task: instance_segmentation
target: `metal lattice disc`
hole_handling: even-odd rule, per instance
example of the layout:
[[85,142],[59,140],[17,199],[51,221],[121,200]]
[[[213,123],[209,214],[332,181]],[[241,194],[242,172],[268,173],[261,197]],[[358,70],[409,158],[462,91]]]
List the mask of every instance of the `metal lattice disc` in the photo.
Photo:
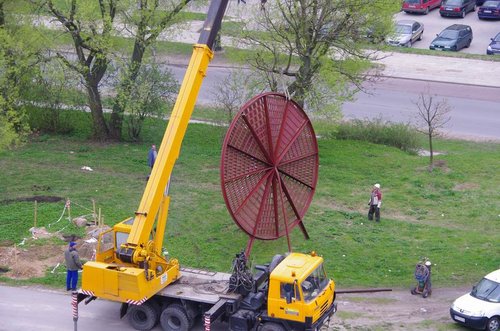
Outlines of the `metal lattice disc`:
[[317,182],[318,174],[318,146],[311,122],[298,104],[281,94],[273,93],[264,93],[253,98],[243,106],[232,122],[225,138],[221,158],[221,183],[223,195],[230,214],[239,227],[253,238],[272,240],[288,234],[295,225],[302,225],[302,220],[311,202]]

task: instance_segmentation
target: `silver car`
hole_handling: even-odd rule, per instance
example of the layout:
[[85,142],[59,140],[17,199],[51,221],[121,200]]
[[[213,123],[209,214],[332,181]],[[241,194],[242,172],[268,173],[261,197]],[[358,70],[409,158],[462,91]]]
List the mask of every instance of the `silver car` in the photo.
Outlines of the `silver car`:
[[401,20],[396,22],[395,29],[394,33],[389,36],[386,41],[390,46],[396,46],[411,47],[414,42],[421,40],[424,30],[424,26],[422,23],[412,20]]

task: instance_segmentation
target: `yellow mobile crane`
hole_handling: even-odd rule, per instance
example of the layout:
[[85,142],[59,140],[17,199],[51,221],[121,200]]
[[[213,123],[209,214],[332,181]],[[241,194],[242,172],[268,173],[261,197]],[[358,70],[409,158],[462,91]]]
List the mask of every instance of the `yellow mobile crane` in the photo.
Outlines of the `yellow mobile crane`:
[[124,220],[99,236],[95,261],[89,261],[83,265],[82,288],[78,292],[77,302],[85,301],[86,304],[97,298],[122,302],[121,317],[127,315],[132,326],[138,330],[151,330],[159,321],[163,330],[172,331],[186,331],[192,328],[197,318],[204,316],[205,330],[209,330],[212,322],[221,320],[229,323],[228,330],[239,331],[259,330],[263,331],[318,330],[327,322],[336,310],[334,282],[327,277],[323,265],[323,258],[315,254],[290,253],[286,256],[276,255],[268,265],[256,266],[257,271],[254,275],[247,270],[245,253],[238,254],[233,262],[233,274],[220,273],[181,268],[177,259],[166,257],[162,250],[170,197],[168,193],[168,184],[203,79],[213,54],[212,50],[226,8],[229,0],[212,0],[199,40],[196,44],[157,156],[138,209],[133,217]]
[[[198,42],[194,47],[193,53],[159,150],[158,154],[135,217],[127,219],[117,225],[113,231],[123,233],[122,237],[116,237],[118,251],[114,251],[114,241],[102,242],[101,251],[97,252],[95,262],[88,262],[83,266],[82,290],[98,297],[121,302],[144,302],[180,277],[178,260],[174,259],[166,260],[161,253],[169,205],[168,185],[175,162],[178,157],[182,141],[209,63],[213,56],[212,48],[226,8],[228,0],[214,0],[211,5]],[[102,236],[103,240],[110,239],[106,236]]]

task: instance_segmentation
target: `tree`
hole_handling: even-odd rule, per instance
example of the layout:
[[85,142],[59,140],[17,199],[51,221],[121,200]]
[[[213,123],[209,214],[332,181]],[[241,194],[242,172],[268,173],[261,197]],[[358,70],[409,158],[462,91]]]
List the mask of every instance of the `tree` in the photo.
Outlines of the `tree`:
[[[264,73],[270,90],[276,91],[282,84],[299,104],[313,106],[315,99],[311,97],[319,94],[313,91],[317,87],[321,89],[330,88],[330,110],[336,109],[335,104],[352,96],[352,91],[360,88],[360,84],[368,77],[365,73],[369,66],[369,60],[374,58],[375,53],[367,51],[361,47],[370,35],[376,34],[383,35],[391,31],[392,15],[400,5],[400,0],[376,0],[372,1],[352,0],[282,0],[272,2],[268,1],[265,7],[252,23],[252,31],[245,30],[244,39],[256,51],[250,62],[256,69]],[[320,103],[316,109],[326,106]]]
[[422,133],[426,134],[428,138],[430,155],[429,164],[429,170],[432,171],[434,166],[434,162],[433,157],[434,153],[433,146],[433,138],[434,138],[440,135],[439,129],[441,129],[452,119],[449,115],[451,111],[451,108],[446,98],[438,101],[435,100],[436,96],[431,94],[429,88],[427,88],[427,92],[420,93],[418,99],[414,102],[418,110],[417,117],[417,121],[421,124],[417,130]]
[[158,64],[154,62],[146,65],[142,65],[135,78],[134,83],[130,85],[128,94],[120,93],[115,99],[115,103],[122,108],[127,110],[127,115],[125,118],[125,122],[129,138],[134,141],[138,141],[141,133],[143,123],[146,117],[151,116],[161,117],[165,113],[167,109],[172,107],[179,89],[179,85],[173,75],[168,69],[160,70]]
[[75,89],[79,84],[80,79],[76,73],[59,61],[55,60],[43,62],[39,64],[37,73],[32,78],[32,87],[22,92],[21,97],[25,103],[31,102],[34,106],[42,108],[44,110],[39,112],[38,121],[31,121],[37,126],[32,129],[48,132],[66,134],[72,131],[74,126],[62,112],[70,107],[77,109],[81,109],[86,103],[85,95],[81,89]]
[[230,72],[216,87],[213,93],[216,105],[224,110],[227,114],[227,124],[230,124],[236,112],[253,96],[258,93],[263,91],[263,83],[258,81],[256,77],[249,77],[247,73],[242,69],[238,70],[235,69]]
[[20,99],[20,92],[28,86],[40,60],[41,62],[41,51],[40,42],[41,38],[24,25],[23,19],[6,13],[6,5],[14,3],[13,1],[0,0],[0,149],[8,148],[16,145],[24,140],[30,132],[29,124],[26,116],[24,107]]
[[129,12],[125,11],[124,15],[132,27],[131,32],[135,34],[133,51],[124,73],[117,91],[117,97],[113,105],[113,110],[110,123],[110,131],[112,136],[116,139],[120,139],[123,120],[123,115],[130,110],[129,100],[129,96],[133,90],[138,88],[136,85],[145,54],[148,48],[154,44],[162,31],[170,25],[175,22],[175,16],[192,0],[174,0],[166,2],[164,7],[160,7],[160,0],[134,0],[137,6],[129,6],[129,8],[138,8]]
[[109,63],[110,39],[113,29],[113,24],[117,10],[117,0],[98,0],[85,2],[74,0],[69,1],[69,7],[57,7],[52,0],[42,0],[42,4],[61,24],[71,37],[76,55],[76,62],[57,51],[57,56],[63,63],[76,72],[82,77],[88,97],[92,120],[94,138],[98,140],[106,140],[110,138],[109,129],[104,116],[99,84],[106,72]]

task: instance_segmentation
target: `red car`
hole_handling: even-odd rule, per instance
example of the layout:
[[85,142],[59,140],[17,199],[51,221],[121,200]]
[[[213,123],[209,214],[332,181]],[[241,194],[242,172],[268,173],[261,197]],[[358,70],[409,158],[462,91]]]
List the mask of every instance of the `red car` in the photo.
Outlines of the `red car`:
[[407,13],[413,13],[428,14],[431,9],[437,8],[441,6],[441,0],[404,0],[403,3],[402,7],[402,11],[406,12]]

